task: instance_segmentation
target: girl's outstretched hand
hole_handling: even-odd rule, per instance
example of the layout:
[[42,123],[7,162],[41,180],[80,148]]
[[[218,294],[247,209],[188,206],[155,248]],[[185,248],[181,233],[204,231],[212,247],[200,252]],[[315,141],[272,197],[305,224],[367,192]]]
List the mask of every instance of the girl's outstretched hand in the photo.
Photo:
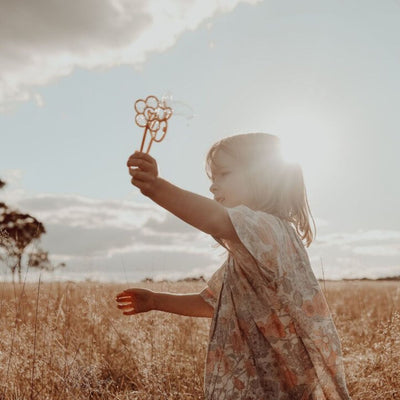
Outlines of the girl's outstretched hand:
[[150,290],[141,288],[130,288],[132,289],[127,289],[120,293],[116,297],[116,301],[119,303],[117,307],[122,310],[124,310],[123,315],[131,315],[145,312],[150,311],[154,309],[154,292]]
[[141,193],[147,196],[149,196],[154,192],[154,188],[158,177],[158,168],[156,160],[148,154],[143,152],[136,152],[128,158],[127,165],[129,170],[129,174],[132,176],[131,181],[132,184],[140,189]]

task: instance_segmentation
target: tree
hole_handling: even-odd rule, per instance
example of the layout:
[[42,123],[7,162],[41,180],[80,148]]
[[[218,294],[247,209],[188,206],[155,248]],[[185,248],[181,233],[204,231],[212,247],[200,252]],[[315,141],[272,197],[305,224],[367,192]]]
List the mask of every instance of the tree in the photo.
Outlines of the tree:
[[[42,234],[46,233],[45,229],[42,223],[32,216],[28,214],[24,214],[10,208],[4,203],[0,202],[0,251],[2,247],[5,251],[6,255],[4,258],[0,253],[0,261],[5,261],[7,265],[11,270],[14,282],[16,270],[18,273],[19,282],[21,282],[21,263],[23,255],[26,249],[33,241],[38,240]],[[65,262],[54,265],[50,262],[48,254],[43,249],[39,248],[29,254],[28,259],[28,266],[42,270],[53,271],[57,268],[66,266]],[[7,183],[0,179],[0,190]]]
[[24,252],[28,245],[32,243],[34,240],[39,239],[42,234],[46,232],[42,223],[32,216],[28,214],[20,213],[19,211],[11,209],[4,203],[0,202],[0,246],[6,251],[7,257],[7,263],[12,273],[14,282],[15,273],[17,270],[18,274],[19,282],[21,282],[21,273],[22,267],[21,263]]
[[49,259],[48,252],[45,252],[43,249],[39,248],[29,254],[28,266],[30,267],[37,268],[43,270],[49,271],[53,271],[57,268],[61,267],[65,267],[67,265],[64,263],[60,263],[57,265],[53,265]]

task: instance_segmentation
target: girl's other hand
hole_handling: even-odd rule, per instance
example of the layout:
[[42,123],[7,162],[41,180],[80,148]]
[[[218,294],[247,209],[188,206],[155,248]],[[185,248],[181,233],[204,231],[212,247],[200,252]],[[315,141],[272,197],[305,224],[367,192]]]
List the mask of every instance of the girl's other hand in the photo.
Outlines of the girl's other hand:
[[131,181],[132,184],[140,189],[141,193],[146,196],[150,196],[154,192],[154,188],[158,177],[158,168],[156,160],[148,154],[143,152],[136,152],[128,158],[127,165],[129,170],[129,174],[132,176]]
[[131,288],[119,293],[116,297],[116,301],[119,303],[117,307],[122,310],[124,310],[123,315],[130,315],[137,314],[153,310],[154,308],[154,292],[150,290],[141,288]]

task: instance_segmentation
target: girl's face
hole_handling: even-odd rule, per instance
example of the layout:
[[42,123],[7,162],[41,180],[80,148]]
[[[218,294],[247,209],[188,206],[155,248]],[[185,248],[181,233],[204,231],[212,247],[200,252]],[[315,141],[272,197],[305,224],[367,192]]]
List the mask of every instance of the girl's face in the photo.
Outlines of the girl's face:
[[215,154],[213,166],[211,168],[211,176],[212,184],[210,187],[210,191],[214,194],[214,199],[224,206],[230,208],[241,204],[250,205],[250,192],[248,189],[249,186],[241,167],[231,155],[222,150],[220,150]]

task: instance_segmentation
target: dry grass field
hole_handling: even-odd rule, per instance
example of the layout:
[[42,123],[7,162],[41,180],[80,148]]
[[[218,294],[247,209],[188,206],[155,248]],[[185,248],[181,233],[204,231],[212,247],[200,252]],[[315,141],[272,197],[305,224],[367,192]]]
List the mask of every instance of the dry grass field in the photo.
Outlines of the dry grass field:
[[[202,400],[203,372],[210,319],[185,317],[156,311],[129,317],[123,316],[115,305],[114,296],[128,285],[84,283],[57,283],[14,285],[0,282],[0,400],[44,399],[95,399],[144,400],[157,399]],[[342,341],[348,386],[353,400],[400,399],[400,282],[383,281],[321,282]],[[204,282],[159,282],[132,284],[127,286],[147,287],[153,290],[186,293],[193,293],[204,287]]]

